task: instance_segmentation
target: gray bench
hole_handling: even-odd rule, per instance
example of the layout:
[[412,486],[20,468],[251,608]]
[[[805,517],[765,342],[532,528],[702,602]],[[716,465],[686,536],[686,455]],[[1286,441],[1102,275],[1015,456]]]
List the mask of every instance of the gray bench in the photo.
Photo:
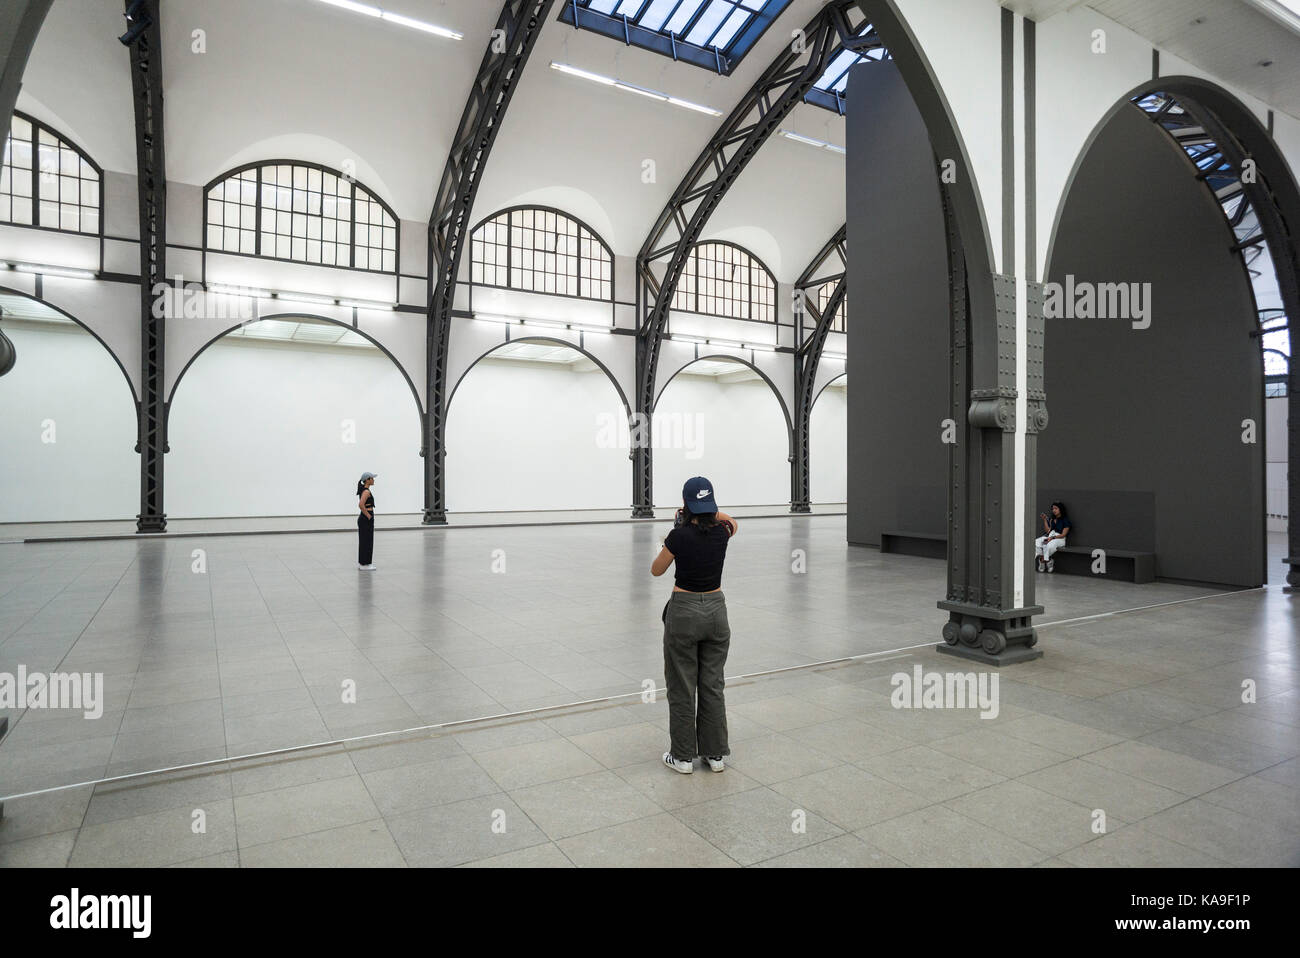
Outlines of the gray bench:
[[927,558],[947,559],[947,535],[943,533],[936,534],[932,533],[890,531],[881,533],[880,552],[909,555]]
[[1112,549],[1102,549],[1105,555],[1106,570],[1105,574],[1093,572],[1093,552],[1096,546],[1073,546],[1067,545],[1057,550],[1053,555],[1055,572],[1096,577],[1144,584],[1155,581],[1155,553]]

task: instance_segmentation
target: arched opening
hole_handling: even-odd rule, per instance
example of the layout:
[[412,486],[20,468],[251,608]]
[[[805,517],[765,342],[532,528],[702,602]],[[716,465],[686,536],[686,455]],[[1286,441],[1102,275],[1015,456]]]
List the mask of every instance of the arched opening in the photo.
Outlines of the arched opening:
[[349,514],[353,511],[355,481],[365,470],[378,474],[376,501],[384,514],[419,513],[422,500],[421,417],[411,382],[393,359],[367,337],[348,326],[318,317],[288,313],[235,328],[208,342],[183,370],[172,390],[168,411],[167,505],[170,516],[183,518]]
[[1058,211],[1048,267],[1045,373],[1052,424],[1040,439],[1039,498],[1066,498],[1082,535],[1075,544],[1155,553],[1159,577],[1244,586],[1259,586],[1267,580],[1267,435],[1265,404],[1266,349],[1285,344],[1285,316],[1295,288],[1293,247],[1274,221],[1280,210],[1245,183],[1243,160],[1250,155],[1270,198],[1296,192],[1285,163],[1256,149],[1262,129],[1242,105],[1204,81],[1163,78],[1129,93],[1101,123],[1076,165]]
[[682,485],[690,476],[705,475],[716,485],[721,506],[762,505],[788,509],[790,474],[791,431],[789,413],[772,383],[755,366],[736,358],[722,355],[702,357],[676,371],[660,390],[653,413],[652,441],[655,448],[654,497],[659,506],[674,506],[680,502]]
[[0,456],[7,465],[0,476],[0,522],[20,522],[128,519],[139,511],[139,460],[135,450],[136,434],[135,393],[120,361],[101,340],[70,315],[23,294],[0,288],[0,324],[18,353],[13,369],[0,380]]
[[824,385],[813,402],[809,428],[810,499],[813,504],[844,504],[847,500],[848,387],[846,374],[842,374]]
[[459,380],[447,401],[447,504],[450,512],[596,509],[622,509],[628,505],[628,406],[609,371],[591,354],[565,341],[542,337],[531,337],[500,344],[480,357]]

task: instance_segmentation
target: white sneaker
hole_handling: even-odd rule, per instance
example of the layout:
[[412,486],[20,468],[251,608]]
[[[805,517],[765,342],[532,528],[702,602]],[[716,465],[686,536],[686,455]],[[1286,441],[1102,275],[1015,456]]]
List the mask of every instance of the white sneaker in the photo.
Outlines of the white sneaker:
[[674,758],[671,752],[665,752],[662,759],[664,764],[675,771],[684,774],[689,774],[693,773],[694,767],[693,762],[680,761]]
[[372,564],[366,565],[362,565],[358,564],[358,569],[362,571],[376,571],[376,566]]
[[718,773],[725,771],[725,762],[723,757],[716,757],[704,757],[710,768],[713,772]]

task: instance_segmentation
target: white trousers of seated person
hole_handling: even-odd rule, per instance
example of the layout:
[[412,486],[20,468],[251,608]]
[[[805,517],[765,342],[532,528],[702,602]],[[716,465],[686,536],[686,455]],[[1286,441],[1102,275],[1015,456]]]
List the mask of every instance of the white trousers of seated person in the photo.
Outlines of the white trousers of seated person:
[[1055,552],[1066,545],[1066,539],[1058,537],[1049,542],[1047,536],[1043,536],[1035,539],[1036,555],[1046,560],[1050,560]]

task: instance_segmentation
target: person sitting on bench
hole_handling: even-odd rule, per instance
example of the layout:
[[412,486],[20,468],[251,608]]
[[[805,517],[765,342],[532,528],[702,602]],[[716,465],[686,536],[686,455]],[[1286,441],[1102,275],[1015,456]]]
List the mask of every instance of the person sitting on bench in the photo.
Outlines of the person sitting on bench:
[[1063,502],[1057,501],[1051,504],[1051,515],[1041,514],[1045,534],[1035,540],[1036,561],[1038,572],[1054,572],[1053,553],[1066,545],[1066,538],[1072,528]]

